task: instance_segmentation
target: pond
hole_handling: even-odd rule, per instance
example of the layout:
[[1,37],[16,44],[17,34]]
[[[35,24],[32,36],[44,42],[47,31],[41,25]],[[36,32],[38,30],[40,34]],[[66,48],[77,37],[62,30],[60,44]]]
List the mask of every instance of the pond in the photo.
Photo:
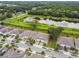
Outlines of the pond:
[[[37,19],[38,23],[46,24],[50,26],[52,25],[56,26],[65,27],[72,28],[79,29],[79,23],[70,22],[64,21],[55,21],[47,19],[46,20],[40,19],[42,20],[38,20]],[[24,22],[32,22],[36,19],[34,19],[30,17],[29,17],[25,19],[24,18]]]
[[47,19],[48,20],[40,20],[37,22],[49,25],[59,26],[64,27],[72,28],[79,29],[79,23],[76,23],[64,21],[59,22],[61,21],[55,21]]

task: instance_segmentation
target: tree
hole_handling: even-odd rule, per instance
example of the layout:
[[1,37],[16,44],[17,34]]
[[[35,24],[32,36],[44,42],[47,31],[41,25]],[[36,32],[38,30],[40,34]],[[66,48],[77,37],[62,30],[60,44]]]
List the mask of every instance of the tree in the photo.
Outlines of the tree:
[[76,49],[75,39],[73,39],[74,48]]
[[27,49],[26,48],[25,54],[29,56],[33,53],[32,52],[31,48]]
[[56,28],[49,28],[48,31],[49,36],[48,47],[55,48],[56,48],[57,44],[56,45],[57,40],[61,33],[63,29],[62,27],[58,27]]
[[4,37],[1,41],[5,42],[3,41],[5,41]]
[[36,17],[33,19],[40,20],[40,18],[38,17]]
[[20,37],[19,39],[19,35],[16,35],[15,39],[11,41],[14,42],[18,43],[21,39]]
[[19,37],[19,35],[16,35],[15,39],[18,39]]
[[39,46],[41,42],[41,39],[38,44]]
[[60,49],[60,45],[58,43],[57,46],[53,49],[56,51],[58,51]]
[[12,14],[7,12],[6,15],[7,18],[11,18],[12,16]]
[[9,49],[11,49],[13,47],[7,44],[5,47]]
[[27,38],[29,39],[25,42],[28,43],[30,45],[31,45],[35,44],[35,40],[34,40],[30,38]]
[[35,30],[37,27],[37,20],[33,21],[35,22],[32,22],[31,26],[32,28],[30,29]]
[[3,20],[7,18],[6,15],[2,14],[4,15],[0,15],[0,20]]
[[45,55],[45,52],[43,51],[42,50],[41,55]]
[[46,43],[43,43],[43,46],[46,46]]
[[64,50],[67,51],[67,47],[65,46],[64,45]]
[[9,36],[10,35],[3,35],[3,38],[5,38]]
[[74,56],[76,56],[77,58],[78,54],[78,50],[76,49],[75,49],[71,51],[71,55]]
[[44,17],[44,21],[45,20],[48,18]]

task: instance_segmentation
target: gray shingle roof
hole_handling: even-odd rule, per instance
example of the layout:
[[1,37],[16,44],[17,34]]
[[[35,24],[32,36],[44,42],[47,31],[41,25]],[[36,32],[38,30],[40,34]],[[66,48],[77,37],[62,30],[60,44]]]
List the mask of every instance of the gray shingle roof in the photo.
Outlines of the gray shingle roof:
[[44,40],[46,43],[48,40],[48,35],[36,32],[30,31],[24,31],[24,32],[20,34],[21,39],[22,37],[26,37],[31,38],[37,40],[37,39]]
[[13,30],[8,34],[20,34],[24,31],[20,29],[19,29],[15,29]]
[[[62,37],[60,37],[57,42],[58,44],[62,44],[67,46],[74,47],[74,43],[72,38]],[[75,40],[76,45],[79,49],[79,40]]]
[[9,32],[13,30],[14,29],[10,27],[7,27],[0,29],[0,32],[5,33]]

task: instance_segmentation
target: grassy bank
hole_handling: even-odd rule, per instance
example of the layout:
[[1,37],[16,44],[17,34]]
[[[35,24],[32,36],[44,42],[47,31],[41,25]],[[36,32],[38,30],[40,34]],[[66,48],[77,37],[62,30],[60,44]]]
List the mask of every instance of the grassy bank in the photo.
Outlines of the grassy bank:
[[[31,23],[25,22],[27,23],[23,22],[22,22],[24,18],[28,17],[30,15],[25,14],[21,14],[21,15],[13,17],[14,18],[7,19],[3,21],[4,26],[5,25],[18,27],[27,29],[31,29]],[[74,35],[79,35],[79,29],[68,28],[62,27],[64,28],[63,33],[66,33]],[[37,23],[36,26],[37,26],[36,31],[47,31],[49,27],[53,27],[53,28],[58,26],[50,26],[43,24]]]

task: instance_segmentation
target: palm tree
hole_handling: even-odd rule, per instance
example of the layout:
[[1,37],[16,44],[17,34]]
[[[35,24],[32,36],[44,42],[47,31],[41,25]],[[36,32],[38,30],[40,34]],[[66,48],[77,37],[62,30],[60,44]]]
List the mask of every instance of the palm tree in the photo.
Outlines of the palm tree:
[[29,40],[25,42],[31,45],[35,44],[35,40],[34,40],[30,38],[27,39]]
[[26,48],[25,54],[29,56],[33,53],[32,52],[31,48],[27,49]]
[[16,35],[15,40],[12,40],[17,43],[22,39],[18,37],[20,36],[19,35],[20,34]]
[[76,49],[75,39],[73,39],[74,48]]
[[74,48],[73,46],[72,48],[71,51],[72,49],[71,54],[73,56],[78,56],[78,50],[76,48],[75,39],[73,39]]
[[11,49],[13,47],[7,44],[5,47],[9,49]]

